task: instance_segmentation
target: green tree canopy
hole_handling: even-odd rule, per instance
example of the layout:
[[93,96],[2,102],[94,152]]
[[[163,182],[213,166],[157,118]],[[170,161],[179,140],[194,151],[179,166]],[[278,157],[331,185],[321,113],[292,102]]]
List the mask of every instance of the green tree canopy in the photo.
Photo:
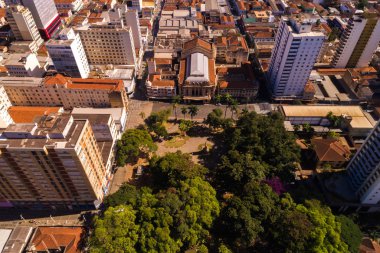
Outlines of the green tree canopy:
[[162,187],[166,187],[177,186],[181,180],[191,179],[197,177],[203,178],[207,171],[207,170],[204,166],[194,163],[191,158],[190,154],[185,154],[180,151],[173,153],[168,153],[161,157],[153,157],[150,162],[150,172],[152,173],[155,184]]
[[295,162],[298,162],[300,158],[300,150],[295,141],[294,136],[286,131],[283,125],[283,118],[277,113],[273,113],[267,116],[258,115],[254,112],[249,112],[241,115],[236,124],[236,127],[231,127],[225,130],[225,141],[227,150],[236,150],[242,153],[247,153],[252,154],[253,159],[261,163],[265,163],[268,167],[266,175],[267,177],[278,176],[284,180],[289,180],[293,178],[292,173],[295,169]]
[[120,205],[115,207],[111,207],[107,209],[102,217],[95,217],[95,230],[93,231],[93,235],[90,240],[90,253],[107,253],[136,252],[135,247],[138,240],[138,232],[139,226],[135,224],[136,212],[130,205]]
[[340,215],[336,217],[337,221],[341,224],[341,237],[344,242],[348,245],[348,248],[349,252],[353,253],[357,253],[363,237],[363,234],[358,225],[355,223],[348,217],[344,215]]
[[193,121],[189,120],[180,120],[180,123],[178,127],[181,132],[186,136],[186,133],[193,127],[194,123]]
[[117,162],[118,166],[124,166],[128,162],[136,162],[139,157],[147,155],[148,153],[156,151],[157,147],[153,141],[151,137],[147,131],[142,129],[129,129],[124,133],[120,139],[117,144]]

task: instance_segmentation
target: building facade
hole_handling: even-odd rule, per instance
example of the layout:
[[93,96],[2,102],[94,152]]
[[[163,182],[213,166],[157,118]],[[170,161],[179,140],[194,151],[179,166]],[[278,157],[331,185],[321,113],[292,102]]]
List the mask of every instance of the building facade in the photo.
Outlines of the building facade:
[[268,76],[269,83],[272,96],[276,98],[280,97],[295,98],[301,98],[313,67],[325,38],[324,34],[320,32],[311,31],[313,25],[310,20],[301,20],[283,18],[281,22],[276,36],[276,40],[269,67]]
[[43,39],[49,39],[53,34],[59,27],[61,23],[61,21],[56,8],[55,4],[53,0],[23,0],[22,2],[24,6],[28,8],[32,14],[36,24],[38,28]]
[[45,73],[45,71],[44,66],[41,65],[39,60],[36,54],[32,53],[20,54],[14,53],[9,56],[3,63],[6,69],[7,69],[10,76],[21,77],[42,77]]
[[380,41],[380,23],[379,14],[376,12],[366,12],[360,15],[358,14],[354,15],[349,21],[341,37],[339,46],[332,61],[332,65],[337,68],[344,68],[367,67]]
[[89,74],[90,69],[84,49],[80,39],[79,35],[74,33],[74,31],[70,28],[65,28],[59,35],[58,39],[51,39],[46,43],[46,47],[52,60],[54,64],[55,69],[60,73],[64,73],[72,77],[76,77],[87,78]]
[[196,38],[185,43],[184,44],[181,54],[179,75],[178,80],[180,94],[185,101],[193,101],[208,102],[214,96],[217,82],[217,79],[215,67],[215,47],[210,43],[198,38]]
[[132,32],[131,28],[122,24],[112,23],[97,23],[95,24],[87,25],[75,28],[75,32],[79,33],[89,63],[96,65],[104,65],[108,64],[121,65],[136,65],[136,55]]
[[107,185],[106,171],[99,148],[89,121],[85,119],[75,119],[69,115],[57,117],[42,117],[39,122],[28,124],[12,124],[2,134],[3,140],[0,145],[0,175],[1,179],[0,184],[0,197],[15,206],[49,206],[53,208],[64,206],[98,206],[105,194]]
[[13,120],[8,112],[8,110],[12,105],[5,90],[3,86],[0,86],[0,128],[5,128],[10,124],[14,123]]
[[43,41],[38,30],[32,14],[29,9],[23,6],[19,5],[8,7],[7,12],[7,20],[11,28],[13,33],[16,40],[30,41],[34,44],[30,47],[33,49],[32,52],[36,52],[43,43]]
[[107,107],[127,107],[128,103],[128,98],[122,80],[108,79],[93,79],[71,78],[59,74],[43,78],[22,78],[8,77],[0,78],[0,85],[4,87],[13,106],[61,106],[67,109],[71,109],[75,107],[94,107],[98,108]]
[[351,160],[347,168],[348,174],[350,178],[351,185],[355,192],[356,196],[360,199],[361,203],[366,204],[380,204],[380,127],[379,122],[375,127],[359,150]]

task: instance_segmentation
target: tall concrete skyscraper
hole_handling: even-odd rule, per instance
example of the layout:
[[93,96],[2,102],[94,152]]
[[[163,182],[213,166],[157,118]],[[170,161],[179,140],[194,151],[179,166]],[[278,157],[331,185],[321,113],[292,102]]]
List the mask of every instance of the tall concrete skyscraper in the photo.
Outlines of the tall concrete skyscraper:
[[73,77],[87,78],[89,74],[90,69],[84,49],[81,41],[79,35],[74,33],[73,29],[69,28],[64,28],[60,33],[58,39],[51,39],[46,43],[46,47],[53,61],[55,68],[58,72],[67,74]]
[[273,97],[292,98],[299,98],[303,96],[304,89],[323,43],[325,36],[322,32],[312,30],[314,20],[301,16],[300,17],[282,18],[275,40],[275,45],[270,63],[268,74],[268,78],[271,92]]
[[362,14],[356,14],[350,19],[345,30],[342,35],[339,46],[333,58],[332,65],[337,68],[351,68],[368,66],[374,52],[378,46],[380,39],[380,22],[379,13],[374,10],[372,11],[367,11]]
[[28,8],[21,5],[15,5],[7,8],[7,20],[9,24],[16,39],[17,40],[29,41],[34,42],[33,48],[34,48],[36,52],[43,43],[43,41],[37,28],[36,24],[32,15]]
[[59,16],[55,5],[54,0],[22,0],[23,5],[29,9],[33,16],[33,17],[43,39],[50,39],[54,32],[60,27],[61,21]]
[[118,23],[102,23],[88,24],[80,27],[76,27],[75,31],[79,33],[82,42],[87,56],[88,62],[95,65],[111,64],[118,65],[134,65],[136,68],[136,55],[132,32],[131,27],[123,25],[123,22]]
[[380,204],[380,123],[378,123],[370,134],[367,138],[365,142],[358,151],[352,159],[349,164],[347,168],[348,174],[350,178],[351,184],[355,192],[356,196],[360,199],[363,204]]

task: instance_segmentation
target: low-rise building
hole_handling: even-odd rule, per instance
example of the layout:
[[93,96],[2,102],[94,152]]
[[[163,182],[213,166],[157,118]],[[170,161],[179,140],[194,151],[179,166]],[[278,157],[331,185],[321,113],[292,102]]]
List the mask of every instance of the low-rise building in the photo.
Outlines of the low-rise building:
[[42,67],[36,54],[32,53],[21,54],[15,53],[14,54],[10,54],[7,59],[4,60],[3,64],[6,68],[7,69],[10,76],[21,77],[41,77],[45,74],[45,70],[43,65]]
[[9,124],[15,123],[14,122],[12,118],[8,112],[8,110],[12,105],[5,90],[3,86],[0,86],[0,129],[2,128],[6,128]]
[[240,65],[243,62],[248,60],[249,53],[247,44],[243,36],[222,36],[215,39],[216,55],[216,61],[223,63],[232,63]]
[[78,12],[83,6],[83,1],[81,0],[54,0],[55,5],[59,13],[62,10],[70,10],[73,12]]
[[64,252],[71,253],[78,253],[82,251],[81,246],[81,241],[83,237],[85,232],[84,228],[80,227],[38,227],[35,231],[32,238],[27,247],[26,253],[40,253],[61,252],[64,248]]
[[8,77],[0,78],[0,85],[4,86],[12,105],[19,106],[62,106],[66,109],[77,107],[127,107],[128,101],[127,95],[122,80],[104,79],[91,79],[71,78],[59,74],[43,78],[14,78]]
[[218,81],[217,92],[220,95],[229,94],[233,97],[238,99],[243,100],[249,101],[255,98],[258,92],[259,84],[254,75],[250,62],[245,62],[239,67],[221,67],[217,68],[217,77]]
[[329,126],[330,122],[327,117],[330,112],[334,115],[343,118],[343,122],[342,127],[347,129],[350,136],[357,137],[364,137],[368,135],[374,126],[369,116],[364,113],[360,106],[341,106],[319,105],[279,105],[279,112],[285,117],[285,121],[289,121],[293,125],[298,125],[309,124],[313,126]]
[[329,138],[325,139],[321,138],[315,138],[311,140],[311,143],[315,153],[315,157],[318,167],[326,168],[324,167],[329,166],[333,168],[343,168],[343,166],[347,164],[350,158],[351,153],[349,147],[341,143],[340,139]]

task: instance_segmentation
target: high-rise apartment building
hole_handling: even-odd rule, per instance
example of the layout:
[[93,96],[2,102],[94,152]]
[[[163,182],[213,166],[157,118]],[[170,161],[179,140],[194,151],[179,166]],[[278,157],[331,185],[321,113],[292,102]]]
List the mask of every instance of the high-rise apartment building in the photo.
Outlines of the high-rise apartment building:
[[21,5],[16,5],[8,8],[7,11],[7,20],[11,28],[13,33],[16,40],[30,41],[33,42],[31,46],[33,52],[37,52],[39,48],[43,43],[43,41],[37,28],[36,24],[32,15],[28,8]]
[[67,109],[71,109],[75,107],[98,107],[96,108],[108,107],[117,108],[122,107],[126,108],[128,103],[128,98],[122,80],[114,79],[93,79],[71,78],[59,74],[43,78],[32,78],[6,77],[0,78],[0,85],[3,85],[13,106],[61,106]]
[[325,35],[321,32],[312,30],[313,26],[313,21],[303,17],[297,18],[288,18],[284,17],[281,21],[275,40],[275,44],[270,63],[268,74],[268,78],[271,91],[274,97],[281,97],[298,98],[303,96],[304,89],[325,38]]
[[104,163],[100,149],[95,137],[94,132],[88,119],[81,119],[75,118],[70,115],[44,115],[37,122],[21,124],[11,124],[3,131],[0,146],[0,198],[9,202],[15,206],[35,206],[39,205],[55,207],[64,206],[98,206],[107,191],[108,182]]
[[364,143],[352,159],[349,164],[347,168],[348,174],[350,178],[351,184],[355,192],[356,196],[360,199],[363,204],[380,204],[380,123],[378,123],[373,130],[369,135]]
[[28,8],[32,14],[36,24],[38,28],[43,39],[50,39],[53,34],[59,27],[61,23],[61,21],[56,8],[55,4],[53,0],[23,0],[22,2],[24,6]]
[[132,32],[134,41],[134,44],[135,48],[140,49],[142,46],[142,40],[140,26],[138,12],[135,10],[128,10],[125,14],[125,21],[126,25],[131,27]]
[[339,46],[332,61],[332,65],[337,68],[351,68],[368,66],[374,52],[378,46],[380,39],[380,22],[379,13],[376,11],[366,11],[365,13],[354,15],[349,21],[341,37]]
[[12,105],[5,90],[3,86],[0,86],[0,129],[3,128],[7,127],[10,124],[14,123],[13,120],[8,112],[8,110]]
[[131,27],[123,25],[123,22],[119,23],[102,23],[90,24],[75,28],[75,31],[79,33],[89,63],[96,65],[104,65],[108,64],[121,65],[134,65],[136,68],[136,56]]
[[73,29],[69,28],[66,28],[60,32],[58,39],[51,39],[46,43],[46,47],[53,62],[56,70],[61,73],[64,73],[70,76],[75,77],[87,78],[89,74],[90,69],[84,49],[80,39],[79,35],[74,33]]
[[129,26],[130,26],[132,31],[134,43],[134,45],[136,49],[140,49],[143,45],[142,44],[142,39],[139,20],[138,11],[133,9],[128,9],[126,4],[117,4],[113,9],[109,11],[109,18],[111,22],[123,22],[124,25]]

